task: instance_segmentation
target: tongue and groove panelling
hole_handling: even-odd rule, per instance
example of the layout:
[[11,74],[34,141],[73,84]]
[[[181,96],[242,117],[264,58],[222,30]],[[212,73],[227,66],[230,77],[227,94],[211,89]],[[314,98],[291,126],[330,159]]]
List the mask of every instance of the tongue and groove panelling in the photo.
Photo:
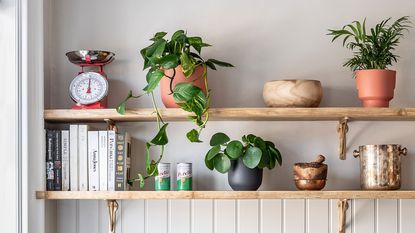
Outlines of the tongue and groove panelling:
[[[120,201],[120,206],[117,216],[117,233],[252,233],[338,233],[338,225],[337,200],[275,200],[268,200],[136,200]],[[413,233],[414,221],[405,216],[413,214],[415,205],[415,200],[354,200],[349,202],[350,206],[347,212],[347,226],[346,233]],[[58,209],[66,211],[57,211],[57,233],[99,233],[108,232],[106,201],[79,201],[79,209],[74,201],[58,201]]]

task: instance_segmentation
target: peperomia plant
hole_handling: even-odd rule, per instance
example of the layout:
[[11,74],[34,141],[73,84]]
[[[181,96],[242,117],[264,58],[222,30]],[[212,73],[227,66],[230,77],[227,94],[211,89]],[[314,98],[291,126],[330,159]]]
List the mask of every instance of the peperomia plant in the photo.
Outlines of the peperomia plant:
[[[138,178],[130,180],[130,184],[134,181],[140,181],[140,187],[144,187],[144,180],[150,177],[158,174],[157,166],[164,154],[164,147],[168,142],[166,130],[168,124],[163,119],[156,104],[153,92],[160,82],[163,77],[170,79],[170,93],[173,97],[175,101],[183,110],[193,113],[188,119],[195,122],[198,128],[190,130],[186,135],[191,142],[201,142],[199,136],[209,119],[210,92],[207,79],[207,67],[216,70],[216,66],[233,67],[232,64],[214,59],[210,59],[204,60],[201,56],[201,49],[210,45],[204,42],[201,37],[189,37],[184,30],[178,30],[172,35],[170,40],[166,39],[167,32],[157,32],[151,40],[152,44],[140,51],[141,55],[144,60],[144,65],[143,70],[148,70],[146,77],[147,85],[142,90],[151,97],[157,120],[158,133],[151,141],[146,143],[146,171],[147,175],[138,174]],[[200,65],[203,69],[203,78],[206,89],[206,93],[200,88],[188,82],[177,83],[174,87],[173,84],[179,64],[186,79],[191,76]],[[126,102],[132,98],[138,98],[142,95],[134,96],[131,90],[127,97],[117,107],[117,112],[121,114],[125,114]],[[161,151],[158,160],[150,160],[150,146],[161,146]],[[173,70],[173,75],[167,76],[165,70]]]
[[230,138],[225,134],[220,132],[213,135],[210,141],[210,146],[213,146],[207,153],[205,157],[205,165],[211,170],[216,169],[219,173],[224,173],[228,172],[231,166],[231,160],[237,160],[241,158],[245,166],[252,169],[257,167],[261,169],[265,168],[272,169],[276,166],[277,162],[280,166],[282,163],[282,158],[279,151],[271,141],[266,141],[259,137],[252,134],[242,136],[242,142],[236,140],[230,141]]
[[366,30],[366,18],[363,22],[355,21],[351,24],[346,25],[338,30],[331,30],[330,28],[328,35],[333,36],[332,42],[341,37],[343,37],[343,46],[353,51],[355,55],[342,66],[346,67],[350,67],[352,71],[367,69],[385,69],[393,63],[397,61],[398,56],[394,54],[394,50],[399,43],[401,38],[404,34],[403,33],[409,29],[411,23],[408,16],[405,16],[398,19],[390,25],[388,23],[391,18],[382,21],[373,28]]

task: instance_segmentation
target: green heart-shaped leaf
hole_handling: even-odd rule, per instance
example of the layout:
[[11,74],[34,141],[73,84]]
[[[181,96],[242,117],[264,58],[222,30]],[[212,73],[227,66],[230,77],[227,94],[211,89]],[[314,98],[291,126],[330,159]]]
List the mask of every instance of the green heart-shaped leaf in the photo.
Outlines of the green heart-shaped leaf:
[[166,145],[168,143],[168,139],[166,131],[166,127],[168,126],[168,123],[165,123],[160,129],[156,136],[151,140],[151,143],[157,145]]
[[176,102],[188,101],[193,100],[191,99],[195,97],[194,96],[198,95],[199,92],[202,92],[200,88],[195,86],[191,83],[177,83],[174,89],[173,97]]
[[170,69],[174,68],[178,66],[178,62],[179,58],[177,55],[173,54],[169,54],[161,58],[160,61],[161,66],[165,69]]
[[202,142],[199,138],[199,132],[195,129],[193,129],[186,134],[186,135],[189,141],[192,142]]
[[156,88],[160,81],[164,76],[164,72],[160,70],[156,70],[152,72],[150,70],[149,73],[147,75],[148,80],[148,84],[143,90],[147,92],[148,93],[150,93]]

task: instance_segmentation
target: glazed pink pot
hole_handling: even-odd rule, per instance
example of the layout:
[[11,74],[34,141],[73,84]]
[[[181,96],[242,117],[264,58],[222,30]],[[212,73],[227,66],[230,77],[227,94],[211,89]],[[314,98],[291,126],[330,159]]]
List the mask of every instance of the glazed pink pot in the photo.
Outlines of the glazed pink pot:
[[396,71],[391,70],[377,69],[371,69],[369,70],[360,70],[356,71],[356,83],[358,91],[358,97],[362,102],[364,107],[389,107],[389,101],[393,98],[396,81]]
[[[182,70],[181,64],[175,68],[176,72],[172,85],[173,90],[177,83],[188,82],[192,82],[196,86],[202,89],[206,94],[206,88],[205,83],[203,77],[203,66],[198,66],[195,70],[193,74],[188,78],[186,78]],[[162,101],[166,108],[177,108],[179,107],[176,103],[171,92],[170,87],[170,79],[166,77],[163,77],[160,82],[161,94]],[[173,69],[165,70],[165,74],[170,77],[174,75]]]

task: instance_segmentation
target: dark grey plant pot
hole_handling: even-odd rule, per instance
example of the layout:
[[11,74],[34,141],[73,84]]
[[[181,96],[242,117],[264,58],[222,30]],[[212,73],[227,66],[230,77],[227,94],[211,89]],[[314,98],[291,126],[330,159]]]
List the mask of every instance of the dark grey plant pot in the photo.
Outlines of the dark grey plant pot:
[[245,166],[241,158],[237,160],[231,160],[231,166],[228,172],[228,182],[234,191],[255,191],[261,186],[263,174],[263,169],[256,168],[252,169]]

